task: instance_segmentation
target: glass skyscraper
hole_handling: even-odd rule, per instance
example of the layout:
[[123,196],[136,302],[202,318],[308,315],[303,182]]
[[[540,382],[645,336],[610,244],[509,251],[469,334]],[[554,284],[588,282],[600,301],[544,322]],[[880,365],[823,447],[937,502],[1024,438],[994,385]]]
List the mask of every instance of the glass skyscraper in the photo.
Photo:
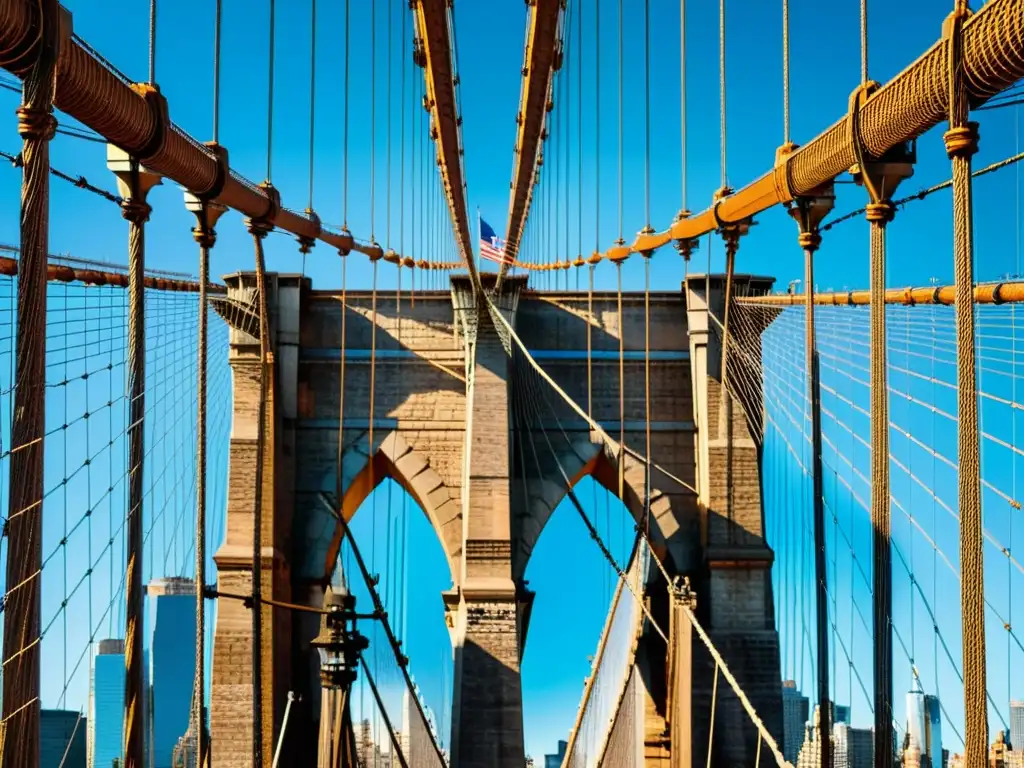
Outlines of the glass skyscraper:
[[87,730],[86,719],[77,711],[53,710],[42,709],[40,715],[40,768],[86,768],[87,758],[86,734]]
[[809,716],[809,699],[801,694],[797,689],[795,681],[787,680],[782,682],[783,728],[783,751],[785,759],[792,764],[796,764],[805,735],[805,729]]
[[942,768],[941,711],[938,698],[924,693],[919,682],[915,677],[912,690],[906,695],[907,738],[908,746],[913,746],[920,750],[920,759],[922,768]]
[[1020,700],[1010,701],[1010,742],[1011,746],[1014,751],[1024,751],[1024,701]]
[[557,753],[545,755],[545,768],[560,768],[564,760],[567,748],[567,742],[563,740],[559,740]]
[[166,578],[152,581],[147,590],[150,614],[148,626],[151,632],[149,645],[151,696],[151,717],[149,721],[151,738],[151,768],[172,768],[175,747],[188,729],[193,690],[196,640],[195,599],[194,583],[191,579]]
[[88,768],[109,768],[122,757],[123,718],[125,687],[125,672],[124,641],[117,639],[99,641],[98,651],[93,664],[88,722]]

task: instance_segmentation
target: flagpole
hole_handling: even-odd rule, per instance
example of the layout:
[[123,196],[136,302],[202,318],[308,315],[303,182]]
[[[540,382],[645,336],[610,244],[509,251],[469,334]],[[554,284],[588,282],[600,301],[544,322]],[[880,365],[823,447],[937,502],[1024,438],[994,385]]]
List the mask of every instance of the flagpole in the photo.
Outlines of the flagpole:
[[[479,244],[481,239],[480,212],[479,206],[477,206],[477,217],[478,221],[477,232],[477,238],[475,238],[478,244],[477,249],[479,253],[480,244]],[[482,264],[482,256],[478,254],[477,257],[477,263],[478,269]]]

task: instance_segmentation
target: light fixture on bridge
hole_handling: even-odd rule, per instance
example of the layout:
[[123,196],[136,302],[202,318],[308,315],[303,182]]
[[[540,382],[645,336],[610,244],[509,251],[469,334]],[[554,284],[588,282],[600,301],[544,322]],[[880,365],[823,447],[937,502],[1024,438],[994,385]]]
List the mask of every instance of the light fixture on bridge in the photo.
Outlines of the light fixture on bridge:
[[345,585],[337,587],[327,586],[324,598],[324,613],[320,634],[310,643],[319,653],[321,665],[321,683],[324,688],[348,688],[355,681],[360,655],[368,646],[368,639],[361,635],[356,627],[355,596],[348,591]]

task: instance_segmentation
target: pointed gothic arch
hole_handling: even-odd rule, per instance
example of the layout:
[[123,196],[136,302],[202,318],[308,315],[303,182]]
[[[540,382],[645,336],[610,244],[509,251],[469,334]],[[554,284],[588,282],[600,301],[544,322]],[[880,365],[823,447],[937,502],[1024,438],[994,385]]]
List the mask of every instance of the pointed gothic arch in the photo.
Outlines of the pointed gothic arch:
[[[457,491],[448,488],[438,473],[430,467],[429,459],[410,446],[396,430],[388,433],[378,442],[372,456],[366,456],[365,441],[357,440],[344,450],[342,459],[343,495],[339,505],[344,522],[350,521],[367,498],[385,479],[390,478],[401,486],[425,513],[444,551],[454,585],[459,581],[462,541],[462,513]],[[323,566],[325,577],[329,577],[335,566],[344,536],[344,526],[338,521],[333,527]]]

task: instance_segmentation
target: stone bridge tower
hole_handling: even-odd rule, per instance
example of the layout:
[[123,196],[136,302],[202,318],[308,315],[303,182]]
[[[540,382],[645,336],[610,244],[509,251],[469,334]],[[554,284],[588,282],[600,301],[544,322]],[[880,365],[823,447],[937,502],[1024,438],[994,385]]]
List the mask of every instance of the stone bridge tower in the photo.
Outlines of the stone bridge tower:
[[[506,279],[496,303],[536,362],[615,442],[622,433],[630,450],[624,459],[537,374],[486,307],[476,303],[467,278],[454,277],[449,292],[377,293],[358,291],[347,291],[344,308],[338,292],[312,291],[307,279],[296,275],[267,275],[272,355],[264,470],[263,591],[276,600],[318,606],[340,551],[343,529],[336,515],[350,519],[377,484],[390,477],[404,488],[427,516],[447,557],[452,585],[438,600],[438,620],[447,620],[454,651],[452,765],[461,768],[522,768],[524,757],[520,670],[533,596],[523,581],[527,562],[548,519],[571,485],[588,475],[619,495],[639,523],[643,523],[646,481],[644,362],[644,295],[605,293],[583,294],[529,293],[525,278]],[[651,539],[672,574],[687,575],[697,587],[701,614],[741,679],[756,680],[750,695],[760,710],[779,698],[778,643],[773,623],[769,573],[771,554],[763,541],[757,455],[741,416],[727,438],[719,415],[715,334],[708,334],[702,280],[689,286],[689,305],[680,291],[650,294],[652,456],[660,469],[650,472]],[[220,590],[242,594],[250,591],[252,503],[259,365],[254,274],[227,276],[228,296],[215,305],[230,326],[234,395],[226,540],[216,554]],[[309,644],[318,631],[316,617],[263,607],[265,753],[271,755],[289,689],[303,692],[306,706],[292,715],[285,749],[292,765],[314,765],[317,707],[316,656]],[[250,613],[240,601],[220,601],[215,631],[211,721],[215,766],[250,766],[251,657]],[[667,755],[665,732],[665,646],[652,643],[645,684],[648,765]],[[693,720],[709,702],[711,674],[694,653]],[[744,717],[736,703],[719,697],[719,718]],[[725,473],[720,455],[728,440],[734,450]],[[711,278],[712,312],[722,285]],[[620,337],[625,387],[619,391]],[[663,581],[651,593],[667,594]]]

